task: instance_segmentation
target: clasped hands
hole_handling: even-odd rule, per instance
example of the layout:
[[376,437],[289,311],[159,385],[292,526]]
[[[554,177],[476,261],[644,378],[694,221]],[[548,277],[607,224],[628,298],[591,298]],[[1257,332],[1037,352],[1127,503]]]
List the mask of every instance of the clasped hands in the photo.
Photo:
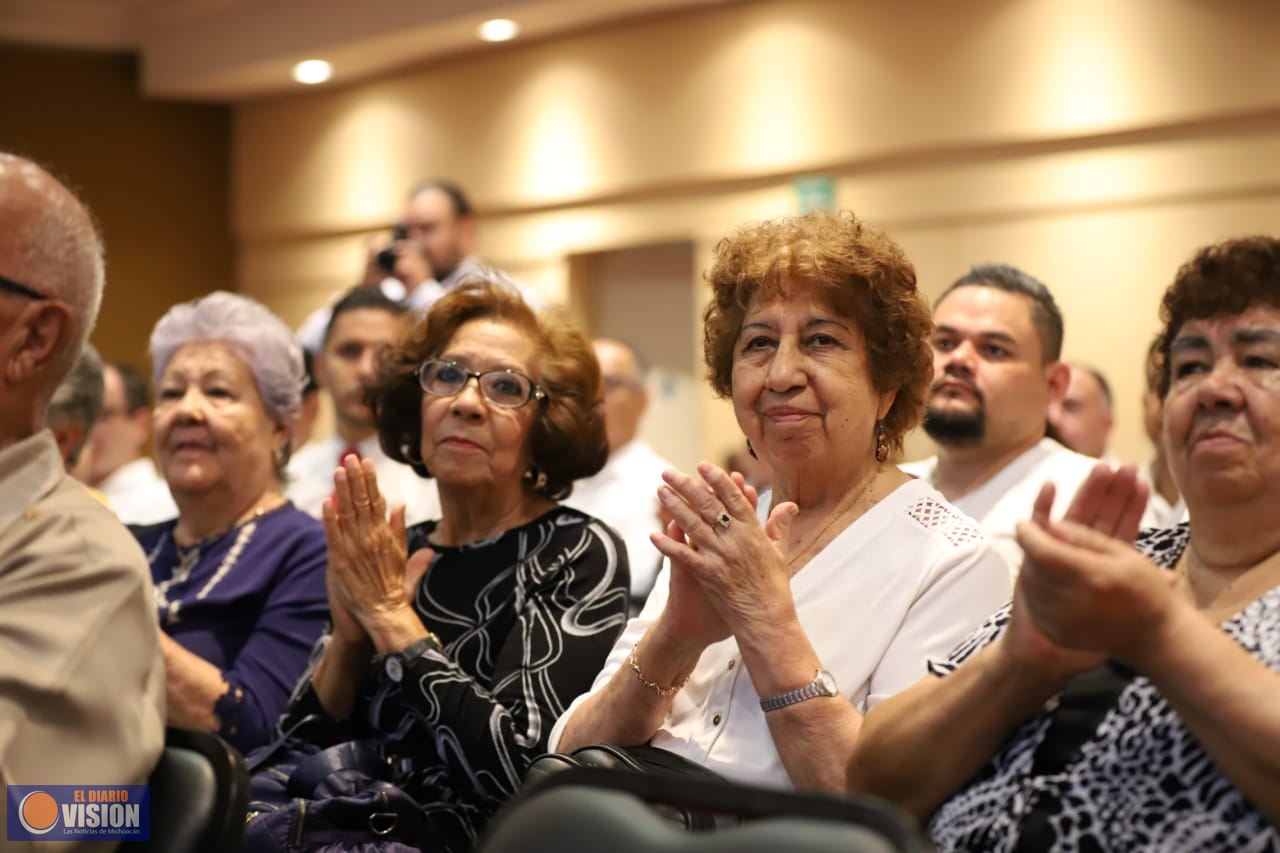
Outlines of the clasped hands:
[[762,525],[756,515],[758,495],[739,473],[729,474],[706,461],[697,467],[697,477],[670,470],[663,473],[664,485],[657,490],[660,502],[672,520],[663,532],[651,535],[652,544],[670,561],[670,592],[662,618],[674,636],[703,647],[740,633],[795,619],[794,606],[789,587],[791,572],[786,562],[787,541],[791,520],[799,509],[789,501],[773,507],[766,523]]
[[1162,627],[1180,601],[1174,593],[1174,574],[1155,565],[1132,546],[1150,490],[1131,465],[1114,469],[1099,463],[1081,487],[1062,521],[1049,520],[1055,488],[1046,482],[1035,501],[1032,518],[1017,525],[1017,541],[1026,556],[1015,585],[1011,621],[1001,640],[1004,649],[1015,661],[1033,666],[1038,672],[1061,681],[1114,657],[1141,669],[1144,652],[1160,640]]
[[323,518],[328,554],[326,581],[335,637],[356,646],[371,642],[380,654],[397,650],[428,633],[412,606],[413,593],[435,554],[427,547],[408,556],[403,504],[395,507],[388,516],[386,503],[377,486],[376,470],[371,460],[358,460],[354,454],[346,456],[334,475],[334,497],[323,505]]

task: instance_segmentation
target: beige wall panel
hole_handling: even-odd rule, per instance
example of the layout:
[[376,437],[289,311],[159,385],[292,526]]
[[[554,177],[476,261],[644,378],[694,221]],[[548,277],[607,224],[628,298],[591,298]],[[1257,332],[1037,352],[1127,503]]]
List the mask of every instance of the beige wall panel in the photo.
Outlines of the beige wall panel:
[[[748,3],[500,50],[405,72],[367,85],[245,105],[235,112],[235,220],[240,284],[296,321],[359,271],[364,235],[382,231],[396,218],[405,186],[424,174],[449,174],[471,190],[481,209],[480,254],[523,278],[554,302],[588,291],[582,255],[656,244],[692,243],[695,261],[686,316],[674,307],[669,322],[695,330],[691,375],[702,375],[696,320],[707,295],[701,280],[716,240],[741,221],[796,212],[792,177],[816,170],[836,177],[837,203],[885,227],[916,261],[923,290],[932,296],[972,264],[994,259],[1023,265],[1055,289],[1067,317],[1066,355],[1098,363],[1114,380],[1119,422],[1113,450],[1134,461],[1147,455],[1138,415],[1142,352],[1155,327],[1157,298],[1193,248],[1229,234],[1280,230],[1280,66],[1274,50],[1280,10],[1271,0],[1195,0],[1045,0],[881,3],[788,1]],[[705,457],[715,458],[741,442],[729,405],[704,390],[689,416]],[[908,457],[930,452],[926,438],[911,436]]]
[[1268,0],[1205,3],[1194,0],[985,0],[957,3],[905,0],[899,3],[786,1],[738,5],[480,54],[345,89],[248,104],[237,110],[235,219],[238,234],[251,240],[269,233],[362,228],[391,221],[406,183],[428,172],[465,180],[483,209],[542,205],[719,178],[741,178],[977,145],[1093,135],[1280,108],[1280,63],[1275,60],[1276,5]]

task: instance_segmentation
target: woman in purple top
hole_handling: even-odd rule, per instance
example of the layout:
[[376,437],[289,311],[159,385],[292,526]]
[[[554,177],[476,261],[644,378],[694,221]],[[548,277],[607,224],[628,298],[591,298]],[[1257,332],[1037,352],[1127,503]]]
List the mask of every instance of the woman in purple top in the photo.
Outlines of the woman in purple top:
[[155,443],[161,470],[180,511],[177,520],[134,530],[152,568],[165,659],[168,723],[217,732],[243,752],[265,743],[329,616],[324,580],[326,552],[322,525],[288,503],[282,492],[282,473],[287,459],[291,426],[299,411],[302,357],[286,326],[262,305],[244,297],[221,292],[172,308],[155,327],[150,344],[156,386]]

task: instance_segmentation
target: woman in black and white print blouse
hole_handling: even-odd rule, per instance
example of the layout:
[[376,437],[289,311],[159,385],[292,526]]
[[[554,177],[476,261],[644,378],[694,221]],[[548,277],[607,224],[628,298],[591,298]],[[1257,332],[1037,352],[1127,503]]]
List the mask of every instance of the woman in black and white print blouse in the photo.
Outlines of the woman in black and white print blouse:
[[[372,464],[349,455],[335,474],[335,497],[323,510],[329,549],[328,582],[333,621],[279,726],[282,731],[313,714],[323,723],[300,729],[319,747],[372,736],[399,786],[423,806],[425,827],[414,837],[365,838],[366,842],[433,850],[469,849],[485,820],[516,790],[531,759],[544,752],[551,725],[572,699],[589,687],[627,617],[629,578],[625,551],[617,535],[592,517],[559,505],[575,479],[599,471],[608,452],[599,408],[600,371],[587,340],[555,315],[536,315],[513,290],[481,284],[459,287],[441,299],[385,362],[382,381],[369,395],[385,451],[437,481],[443,517],[403,530],[403,508],[391,512],[378,492]],[[245,834],[250,847],[272,847],[251,818]]]
[[1172,471],[1190,511],[1189,524],[1142,533],[1135,549],[1106,534],[1132,533],[1143,494],[1131,474],[1096,471],[1071,513],[1089,525],[1048,523],[1038,503],[1034,519],[1019,526],[1019,540],[1027,555],[1012,602],[918,685],[872,711],[850,767],[850,789],[887,795],[927,820],[940,850],[1280,851],[1280,531],[1280,240],[1254,236],[1204,248],[1180,270],[1162,303],[1163,426]]

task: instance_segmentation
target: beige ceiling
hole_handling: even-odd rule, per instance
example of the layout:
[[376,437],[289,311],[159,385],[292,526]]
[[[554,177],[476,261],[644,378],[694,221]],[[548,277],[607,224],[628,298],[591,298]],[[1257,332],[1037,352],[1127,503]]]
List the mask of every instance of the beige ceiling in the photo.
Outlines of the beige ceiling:
[[474,36],[477,25],[488,17],[510,17],[521,23],[520,41],[638,17],[724,3],[734,0],[0,0],[0,40],[64,47],[135,51],[141,58],[143,91],[150,96],[223,101],[236,101],[296,90],[288,75],[294,62],[318,56],[335,64],[334,84],[363,78],[401,66],[470,51],[504,49],[501,45],[484,45]]

